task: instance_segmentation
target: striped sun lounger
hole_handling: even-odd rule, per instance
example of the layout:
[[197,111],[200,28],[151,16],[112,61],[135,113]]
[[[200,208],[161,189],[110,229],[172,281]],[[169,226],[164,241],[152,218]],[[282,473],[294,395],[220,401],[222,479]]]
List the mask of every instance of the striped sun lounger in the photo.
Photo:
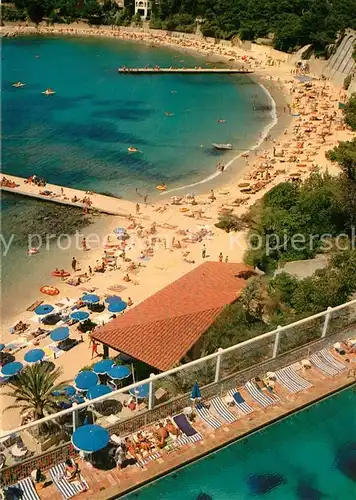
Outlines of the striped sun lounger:
[[317,354],[314,354],[310,356],[310,361],[320,370],[325,374],[327,375],[334,376],[338,374],[339,372],[330,365],[325,363]]
[[285,369],[286,368],[276,371],[276,375],[278,382],[286,388],[289,392],[296,393],[304,389],[303,388],[303,387],[297,383],[286,374]]
[[195,407],[197,412],[204,422],[205,422],[214,429],[218,429],[222,425],[220,421],[212,415],[208,409],[201,403],[198,403]]
[[[64,475],[65,465],[64,463],[60,463],[49,470],[52,479],[54,483],[64,499],[69,499],[75,496],[84,491],[83,485],[78,481],[69,482]],[[86,487],[89,488],[89,486],[81,474],[81,478]]]
[[228,391],[228,394],[233,398],[236,405],[241,412],[246,415],[254,411],[251,407],[243,398],[239,392],[233,389],[233,390]]
[[138,459],[137,461],[137,465],[143,467],[152,461],[157,459],[161,457],[161,455],[159,452],[155,452],[146,457],[145,456],[142,460]]
[[302,388],[307,389],[313,386],[312,385],[309,381],[308,381],[300,376],[291,366],[287,366],[289,367],[284,368],[285,372],[289,377],[290,378],[300,385]]
[[202,438],[201,434],[194,429],[188,421],[184,414],[180,414],[173,417],[173,419],[178,428],[181,430],[182,434],[176,442],[178,445],[182,444],[193,443],[201,440]]
[[220,397],[219,397],[212,399],[211,403],[213,407],[220,417],[228,423],[232,423],[236,421],[237,417],[231,412],[227,409],[226,405]]
[[267,407],[275,403],[277,400],[272,399],[269,395],[265,394],[254,384],[250,382],[245,383],[245,387],[248,392],[253,399],[263,408]]
[[18,495],[18,497],[14,496],[14,498],[20,498],[23,500],[40,500],[40,499],[36,491],[32,481],[30,477],[26,478],[13,485],[8,488],[9,489],[11,493],[11,489],[15,490],[14,494],[16,490],[20,490],[23,494],[22,496]]
[[326,348],[322,350],[317,354],[325,361],[323,362],[325,362],[340,372],[346,369],[346,366],[335,358]]

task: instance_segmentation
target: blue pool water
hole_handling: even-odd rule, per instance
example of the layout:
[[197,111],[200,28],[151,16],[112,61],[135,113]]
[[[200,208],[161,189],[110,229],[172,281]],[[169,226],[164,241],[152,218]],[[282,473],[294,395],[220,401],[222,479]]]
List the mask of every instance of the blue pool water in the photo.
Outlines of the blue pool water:
[[237,442],[205,458],[175,472],[125,497],[128,500],[136,498],[143,500],[234,500],[243,500],[259,498],[265,498],[269,500],[354,500],[356,496],[356,393],[354,389],[349,389],[306,409],[243,440]]

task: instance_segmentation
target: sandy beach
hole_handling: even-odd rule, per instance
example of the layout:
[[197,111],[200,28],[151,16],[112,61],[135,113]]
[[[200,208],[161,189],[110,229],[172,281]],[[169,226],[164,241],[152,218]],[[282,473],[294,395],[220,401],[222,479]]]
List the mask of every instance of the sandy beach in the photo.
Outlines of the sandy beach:
[[[187,197],[188,189],[157,196],[158,201],[145,203],[141,196],[134,201],[112,199],[113,208],[122,203],[128,216],[110,216],[98,231],[88,226],[79,236],[73,237],[70,249],[60,252],[56,249],[56,259],[52,266],[71,272],[70,284],[63,278],[51,278],[43,276],[43,284],[54,284],[60,291],[59,295],[51,297],[34,290],[25,295],[26,303],[19,302],[18,313],[4,318],[2,322],[2,342],[24,344],[14,356],[21,361],[26,351],[34,345],[48,348],[50,341],[46,336],[40,340],[33,338],[33,332],[40,326],[34,313],[25,309],[36,300],[65,306],[65,301],[80,298],[85,291],[92,291],[99,295],[102,302],[109,294],[118,294],[126,301],[131,300],[134,306],[203,262],[202,249],[206,245],[206,259],[217,261],[220,253],[230,262],[241,262],[246,248],[245,233],[227,234],[214,226],[219,216],[231,210],[234,215],[241,215],[270,189],[282,181],[306,178],[311,172],[319,170],[337,174],[338,168],[326,161],[325,152],[341,140],[351,139],[352,133],[345,128],[338,102],[345,99],[344,91],[316,78],[309,89],[295,79],[286,53],[277,59],[270,56],[268,47],[253,46],[248,52],[240,48],[210,43],[202,39],[175,38],[159,33],[63,26],[57,27],[6,27],[2,28],[3,35],[51,34],[85,36],[104,36],[164,46],[191,52],[225,62],[234,57],[233,63],[255,70],[254,76],[272,95],[276,104],[276,123],[260,139],[257,149],[242,154],[220,175],[194,189],[195,197]],[[84,336],[85,340],[53,361],[63,368],[63,380],[71,380],[81,367],[92,362],[88,339]],[[18,412],[11,411],[2,416],[0,427],[5,430],[15,427],[21,422]],[[29,326],[22,334],[10,334],[9,329],[20,320]],[[123,244],[118,241],[113,231],[117,227],[125,228],[129,237]],[[81,336],[74,324],[71,328],[71,338],[80,340]],[[74,273],[70,267],[73,256],[78,260],[78,270]],[[104,262],[105,272],[94,272]],[[109,319],[103,316],[97,319],[98,324]],[[94,202],[96,194],[88,194],[89,198]],[[81,248],[85,236],[87,249]],[[3,407],[10,401],[3,397]],[[76,195],[83,198],[83,192],[77,191]],[[91,313],[94,322],[97,314]]]

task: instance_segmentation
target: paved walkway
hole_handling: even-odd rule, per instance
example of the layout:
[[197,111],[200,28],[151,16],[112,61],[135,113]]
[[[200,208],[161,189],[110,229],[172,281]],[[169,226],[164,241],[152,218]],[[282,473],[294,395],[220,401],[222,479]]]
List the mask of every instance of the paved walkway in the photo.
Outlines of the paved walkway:
[[[203,439],[196,443],[182,446],[177,450],[169,453],[161,451],[162,457],[150,462],[143,470],[135,466],[130,466],[123,470],[115,469],[108,471],[101,471],[91,467],[84,463],[80,465],[83,474],[88,482],[90,487],[88,491],[79,496],[83,499],[95,498],[97,500],[102,500],[122,495],[134,487],[159,477],[182,465],[191,461],[240,438],[265,425],[311,403],[355,382],[348,374],[348,369],[334,377],[328,377],[319,370],[313,367],[300,373],[302,377],[310,381],[314,385],[310,389],[294,394],[290,393],[279,384],[276,384],[276,391],[281,397],[281,402],[262,410],[249,395],[244,388],[239,389],[243,397],[253,407],[254,412],[247,416],[241,416],[235,406],[228,409],[238,417],[237,421],[231,424],[227,424],[214,431],[197,416],[192,426],[203,435]],[[62,498],[54,486],[50,486],[41,492],[40,497],[45,500],[58,500]]]

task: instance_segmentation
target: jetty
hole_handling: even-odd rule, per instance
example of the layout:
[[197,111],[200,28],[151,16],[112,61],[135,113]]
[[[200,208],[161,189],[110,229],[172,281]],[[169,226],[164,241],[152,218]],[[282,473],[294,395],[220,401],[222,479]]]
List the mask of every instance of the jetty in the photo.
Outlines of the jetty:
[[250,74],[255,72],[251,70],[227,68],[162,68],[158,67],[152,68],[128,68],[124,67],[118,69],[118,72],[124,74],[170,74],[174,73],[183,74]]
[[24,196],[40,200],[83,209],[84,210],[94,211],[110,215],[126,217],[134,213],[134,203],[126,200],[122,200],[112,196],[99,194],[91,191],[86,191],[48,183],[44,186],[39,186],[33,183],[28,182],[28,180],[24,178],[3,173],[3,179],[5,178],[7,182],[2,181],[0,184],[1,191]]

